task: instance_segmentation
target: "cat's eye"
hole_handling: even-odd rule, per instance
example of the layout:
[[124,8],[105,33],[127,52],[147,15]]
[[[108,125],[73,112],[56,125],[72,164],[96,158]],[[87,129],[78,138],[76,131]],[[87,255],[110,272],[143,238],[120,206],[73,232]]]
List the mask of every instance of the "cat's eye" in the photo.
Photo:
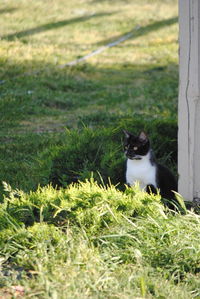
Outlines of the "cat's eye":
[[134,146],[136,147],[133,147],[134,152],[135,151],[138,150],[138,147]]

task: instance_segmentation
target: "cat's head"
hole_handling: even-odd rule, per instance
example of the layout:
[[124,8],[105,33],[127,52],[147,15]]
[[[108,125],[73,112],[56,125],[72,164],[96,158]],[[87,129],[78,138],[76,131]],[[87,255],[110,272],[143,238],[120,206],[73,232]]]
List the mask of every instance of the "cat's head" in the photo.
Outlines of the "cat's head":
[[149,152],[150,148],[150,144],[149,140],[147,136],[144,132],[142,132],[137,136],[136,136],[129,132],[125,130],[124,131],[125,136],[124,145],[124,151],[127,158],[133,160],[140,160]]

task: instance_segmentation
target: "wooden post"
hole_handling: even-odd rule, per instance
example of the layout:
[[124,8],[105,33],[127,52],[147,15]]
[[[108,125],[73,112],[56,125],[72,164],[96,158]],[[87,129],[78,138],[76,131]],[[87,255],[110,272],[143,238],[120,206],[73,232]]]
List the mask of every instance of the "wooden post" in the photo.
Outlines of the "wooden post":
[[200,201],[200,0],[179,0],[179,41],[180,45],[179,64],[179,94],[178,117],[178,123],[179,127],[178,136],[178,158],[179,186],[179,193],[183,196],[185,200],[194,201],[192,200]]

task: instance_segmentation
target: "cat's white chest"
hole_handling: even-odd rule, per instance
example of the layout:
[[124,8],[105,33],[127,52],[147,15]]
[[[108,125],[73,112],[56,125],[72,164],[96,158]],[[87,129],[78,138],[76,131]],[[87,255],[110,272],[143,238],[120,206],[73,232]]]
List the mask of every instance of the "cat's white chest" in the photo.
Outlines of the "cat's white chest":
[[145,155],[141,160],[132,160],[128,159],[127,162],[126,181],[130,186],[134,185],[137,182],[139,182],[140,186],[143,190],[147,185],[152,185],[156,187],[157,187],[156,180],[156,169],[155,165],[152,165],[149,158],[149,155]]

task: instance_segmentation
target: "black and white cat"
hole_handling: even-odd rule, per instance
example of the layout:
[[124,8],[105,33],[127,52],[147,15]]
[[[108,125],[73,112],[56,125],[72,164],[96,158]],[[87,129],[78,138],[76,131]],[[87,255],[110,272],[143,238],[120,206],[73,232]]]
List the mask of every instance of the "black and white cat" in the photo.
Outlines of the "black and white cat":
[[177,183],[175,178],[168,168],[164,166],[157,163],[154,157],[153,152],[151,148],[149,139],[146,134],[142,131],[137,137],[128,131],[124,131],[125,135],[124,147],[124,151],[127,158],[126,173],[126,183],[131,186],[138,182],[139,182],[141,188],[149,192],[157,193],[158,188],[162,197],[168,199],[173,199],[174,195],[173,191],[177,191]]

